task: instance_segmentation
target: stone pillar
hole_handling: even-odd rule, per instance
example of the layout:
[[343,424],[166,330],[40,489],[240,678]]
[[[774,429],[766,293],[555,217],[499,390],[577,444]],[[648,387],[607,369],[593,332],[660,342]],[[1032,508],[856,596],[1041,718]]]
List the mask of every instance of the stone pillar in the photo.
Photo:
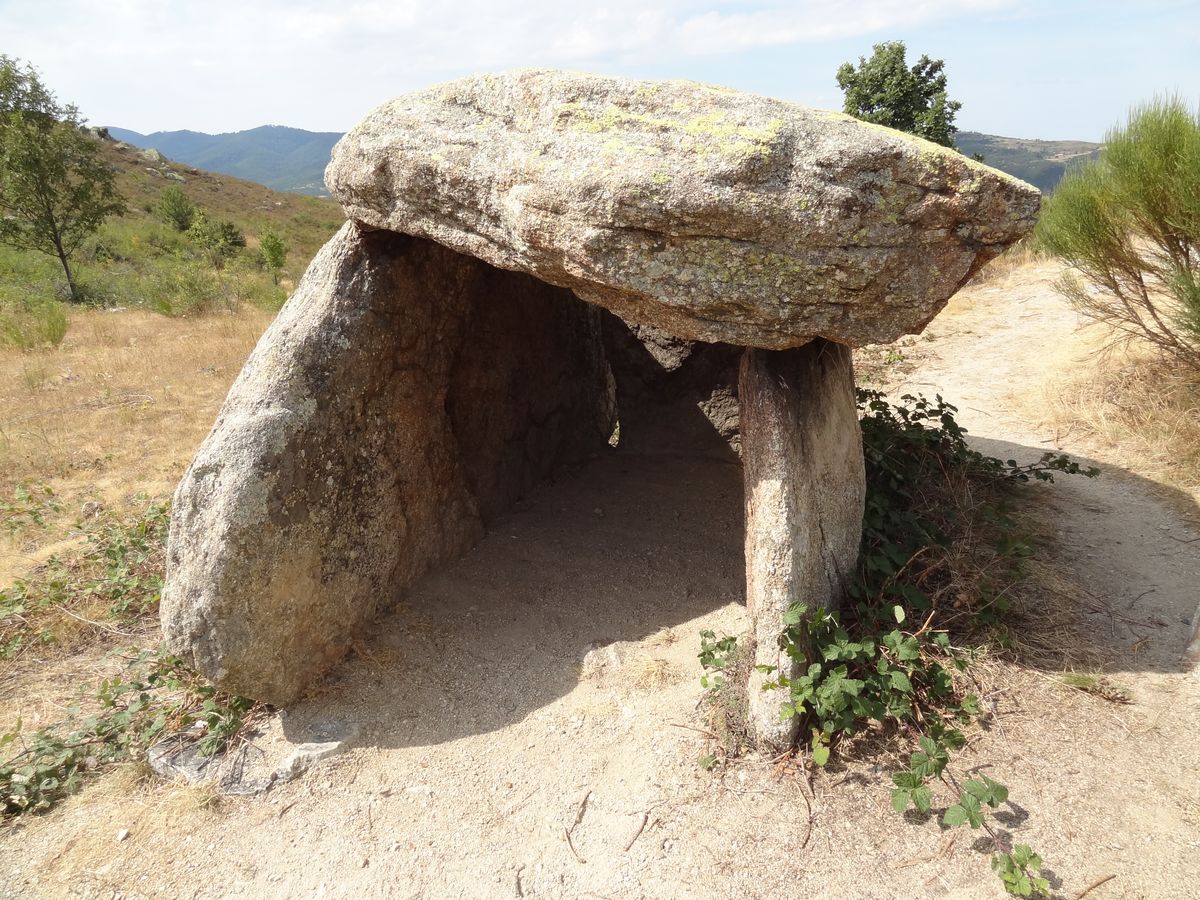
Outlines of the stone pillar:
[[[747,603],[751,618],[755,665],[773,666],[791,676],[803,668],[778,647],[785,613],[794,602],[803,601],[811,608],[836,608],[859,551],[865,495],[865,476],[850,349],[818,338],[799,348],[780,351],[748,349],[742,357],[739,381],[742,452],[745,478]],[[779,748],[795,738],[796,721],[781,721],[779,711],[784,695],[779,691],[763,691],[762,684],[774,677],[752,670],[749,682],[750,723],[761,743]]]
[[614,423],[611,377],[604,359],[598,313],[568,292],[519,273],[504,271],[422,239],[347,225],[318,253],[293,296],[257,345],[174,496],[161,613],[164,636],[170,648],[223,689],[281,705],[291,701],[340,659],[355,636],[421,574],[466,550],[484,533],[484,525],[544,475],[603,447]]

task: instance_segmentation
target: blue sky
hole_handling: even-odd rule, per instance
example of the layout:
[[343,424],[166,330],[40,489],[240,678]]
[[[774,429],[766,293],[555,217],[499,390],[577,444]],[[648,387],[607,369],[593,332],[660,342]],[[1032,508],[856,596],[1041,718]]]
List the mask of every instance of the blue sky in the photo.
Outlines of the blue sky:
[[857,0],[853,2],[704,2],[700,0],[627,0],[581,5],[562,0],[501,3],[478,0],[191,0],[0,0],[0,52],[34,62],[61,99],[76,103],[91,122],[148,131],[187,128],[215,133],[277,123],[316,130],[344,131],[375,105],[400,93],[461,75],[524,66],[552,66],[652,78],[685,78],[718,83],[818,106],[841,107],[834,74],[839,64],[870,53],[873,42],[905,40],[913,60],[922,53],[945,60],[951,96],[961,101],[960,128],[1026,138],[1100,140],[1108,127],[1123,119],[1130,105],[1158,93],[1175,92],[1200,103],[1200,0],[1042,0]]

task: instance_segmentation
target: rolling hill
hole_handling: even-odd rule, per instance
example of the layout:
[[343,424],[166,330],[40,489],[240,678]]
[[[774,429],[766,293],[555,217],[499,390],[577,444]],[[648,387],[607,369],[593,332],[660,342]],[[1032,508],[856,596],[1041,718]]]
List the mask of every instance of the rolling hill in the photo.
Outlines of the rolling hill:
[[1050,141],[1021,139],[964,131],[959,131],[956,136],[957,148],[968,155],[981,154],[985,163],[1030,183],[1047,193],[1053,190],[1070,165],[1098,158],[1101,144],[1079,141]]
[[109,127],[108,132],[115,139],[143,149],[153,148],[172,159],[197,168],[253,181],[279,191],[326,196],[323,175],[332,147],[342,134],[331,132],[314,132],[281,126],[268,125],[244,131],[212,135],[188,130],[157,132],[148,135],[116,127]]

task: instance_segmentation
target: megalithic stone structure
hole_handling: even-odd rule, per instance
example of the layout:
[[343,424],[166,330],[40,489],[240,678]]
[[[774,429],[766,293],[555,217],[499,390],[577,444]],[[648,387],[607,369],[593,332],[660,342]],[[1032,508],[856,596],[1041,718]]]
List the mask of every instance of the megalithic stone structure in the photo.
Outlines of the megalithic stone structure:
[[[457,556],[479,538],[487,522],[548,473],[606,446],[631,342],[644,341],[648,358],[723,360],[745,347],[737,383],[718,387],[721,432],[729,437],[731,397],[740,392],[740,445],[746,477],[747,598],[759,663],[795,666],[777,651],[783,612],[794,602],[835,607],[857,552],[865,488],[849,348],[919,332],[979,267],[1029,231],[1039,206],[1037,189],[944,148],[842,115],[690,82],[650,82],[541,70],[464,79],[399,98],[376,109],[337,144],[325,179],[350,220],[314,260],[294,295],[254,351],[175,496],[161,615],[169,646],[225,689],[282,704],[294,699],[339,659],[355,635],[422,573]],[[786,743],[793,735],[779,722],[777,697],[752,689],[752,723],[764,743]],[[688,341],[721,344],[710,353],[690,353]]]

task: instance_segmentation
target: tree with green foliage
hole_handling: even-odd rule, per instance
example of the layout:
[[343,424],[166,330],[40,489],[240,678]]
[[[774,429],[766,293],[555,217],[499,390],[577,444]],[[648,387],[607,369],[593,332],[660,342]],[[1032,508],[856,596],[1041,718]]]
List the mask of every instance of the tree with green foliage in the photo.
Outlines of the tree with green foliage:
[[246,239],[236,225],[228,221],[210,218],[201,210],[196,210],[192,223],[186,232],[188,236],[208,257],[214,268],[219,269],[223,268],[226,261],[246,245]]
[[155,208],[157,215],[166,223],[179,232],[186,232],[191,226],[197,212],[197,207],[178,186],[172,185],[164,189]]
[[24,250],[35,250],[57,257],[64,271],[71,300],[80,300],[80,292],[70,265],[70,258],[107,217],[124,214],[125,204],[115,185],[115,172],[101,159],[99,140],[86,130],[75,106],[59,104],[33,67],[0,54],[0,242]]
[[1070,169],[1046,203],[1035,235],[1039,246],[1072,265],[1056,285],[1078,311],[1128,337],[1144,339],[1168,357],[1200,372],[1200,114],[1178,97],[1154,100],[1131,110],[1126,125],[1109,130],[1099,160]]
[[261,235],[259,241],[264,263],[271,273],[275,284],[279,284],[279,275],[289,251],[289,247],[272,227],[268,226]]
[[848,62],[839,67],[836,75],[838,83],[845,95],[844,112],[863,120],[904,131],[948,147],[954,147],[955,118],[962,104],[948,99],[944,60],[932,60],[924,54],[911,68],[907,65],[905,44],[899,40],[875,45],[870,60],[860,57],[858,67]]

